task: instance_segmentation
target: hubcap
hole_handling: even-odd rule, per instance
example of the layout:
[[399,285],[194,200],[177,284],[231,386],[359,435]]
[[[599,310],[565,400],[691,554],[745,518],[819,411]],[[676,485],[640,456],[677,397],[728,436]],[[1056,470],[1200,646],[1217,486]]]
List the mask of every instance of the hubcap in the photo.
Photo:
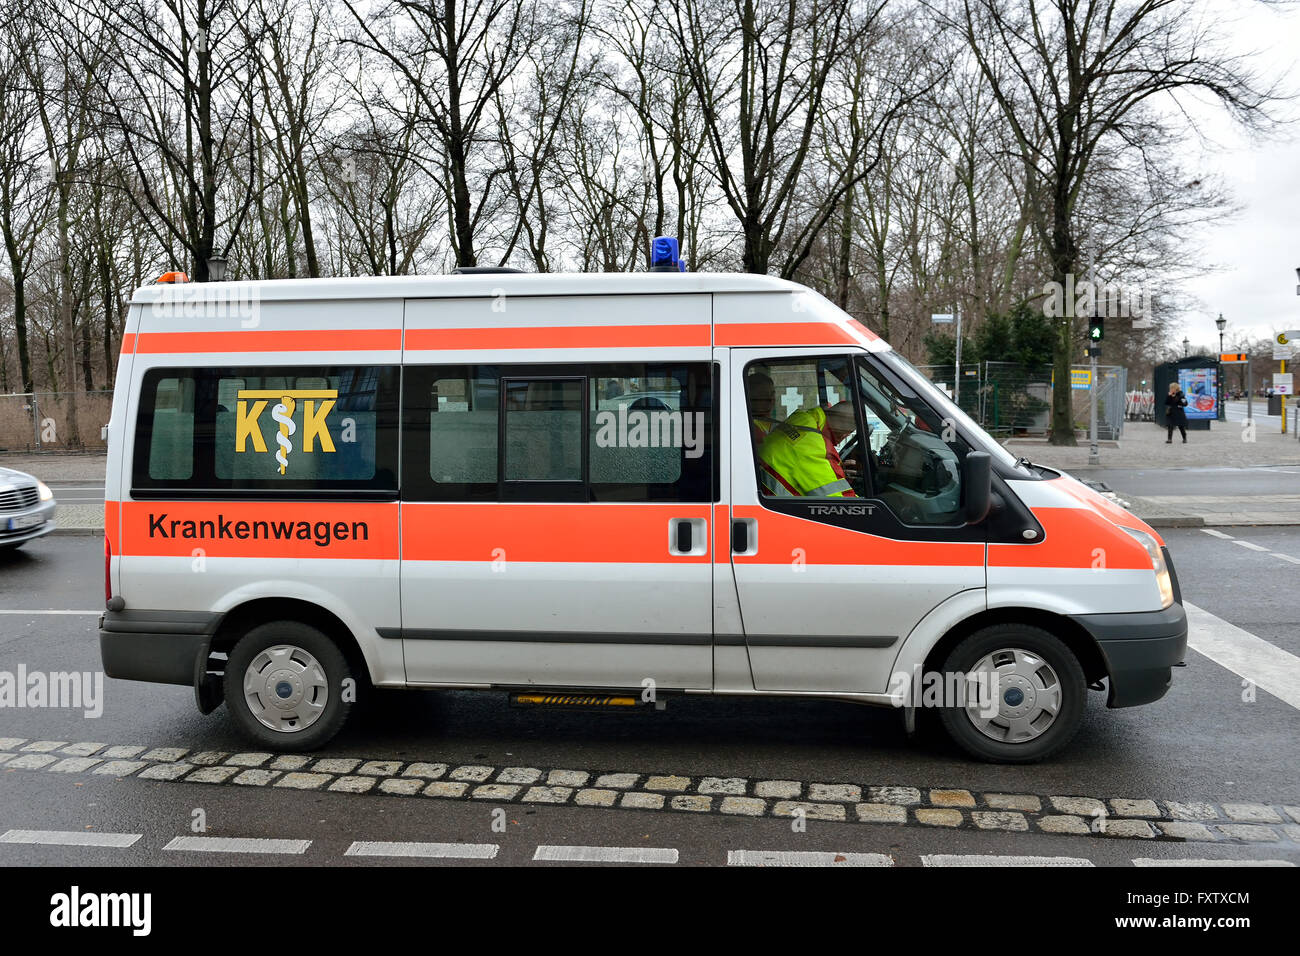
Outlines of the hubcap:
[[984,735],[999,742],[1024,743],[1039,737],[1050,728],[1058,716],[1062,703],[1061,684],[1055,671],[1040,655],[1022,648],[1003,648],[986,655],[965,675],[965,711],[974,726]]
[[243,687],[246,704],[253,715],[261,724],[272,730],[283,733],[294,733],[312,726],[323,712],[328,701],[328,683],[324,669],[312,655],[302,648],[290,645],[276,645],[260,651],[249,664],[244,674]]

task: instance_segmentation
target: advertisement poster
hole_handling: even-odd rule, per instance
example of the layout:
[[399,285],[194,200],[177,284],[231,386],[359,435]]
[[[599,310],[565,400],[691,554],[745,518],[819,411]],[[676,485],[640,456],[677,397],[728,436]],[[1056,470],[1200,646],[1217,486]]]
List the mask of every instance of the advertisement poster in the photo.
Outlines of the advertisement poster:
[[1179,384],[1187,398],[1188,404],[1185,410],[1188,420],[1217,418],[1216,383],[1216,368],[1194,368],[1192,369],[1179,369],[1178,374]]

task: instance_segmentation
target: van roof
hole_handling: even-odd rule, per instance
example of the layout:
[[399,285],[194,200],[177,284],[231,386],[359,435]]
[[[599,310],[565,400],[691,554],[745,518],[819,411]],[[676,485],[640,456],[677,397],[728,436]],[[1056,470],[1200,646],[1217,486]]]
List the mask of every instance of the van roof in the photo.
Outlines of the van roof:
[[799,292],[806,288],[796,283],[764,275],[723,273],[492,273],[482,274],[294,279],[188,284],[153,284],[137,288],[131,302],[147,304],[170,301],[226,301],[232,298],[265,302],[355,299],[488,297],[500,294],[499,289],[515,295],[574,295],[774,292]]

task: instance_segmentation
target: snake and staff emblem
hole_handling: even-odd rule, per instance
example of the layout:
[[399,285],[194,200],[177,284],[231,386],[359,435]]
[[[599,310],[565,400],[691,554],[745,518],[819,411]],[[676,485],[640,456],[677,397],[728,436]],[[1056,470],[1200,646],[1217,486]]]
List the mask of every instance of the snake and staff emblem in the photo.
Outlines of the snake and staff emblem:
[[296,404],[295,399],[289,395],[284,395],[279,403],[274,406],[271,411],[271,418],[279,424],[279,430],[275,437],[279,447],[275,454],[275,458],[279,465],[279,474],[285,475],[287,467],[287,455],[294,448],[289,438],[296,433],[297,427],[291,418]]

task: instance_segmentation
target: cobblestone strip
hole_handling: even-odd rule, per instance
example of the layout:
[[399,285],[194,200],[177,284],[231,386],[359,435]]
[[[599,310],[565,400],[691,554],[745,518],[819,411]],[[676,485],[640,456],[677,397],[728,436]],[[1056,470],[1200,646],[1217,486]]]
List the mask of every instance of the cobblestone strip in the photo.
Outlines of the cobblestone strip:
[[540,805],[621,808],[673,812],[1015,832],[1031,832],[1127,839],[1229,844],[1300,843],[1300,805],[1163,801],[1146,797],[1100,797],[975,791],[952,787],[921,788],[893,785],[631,772],[334,757],[256,752],[192,752],[184,748],[5,738],[0,739],[0,771],[29,770],[139,778],[157,782],[181,781],[212,786],[227,785]]

